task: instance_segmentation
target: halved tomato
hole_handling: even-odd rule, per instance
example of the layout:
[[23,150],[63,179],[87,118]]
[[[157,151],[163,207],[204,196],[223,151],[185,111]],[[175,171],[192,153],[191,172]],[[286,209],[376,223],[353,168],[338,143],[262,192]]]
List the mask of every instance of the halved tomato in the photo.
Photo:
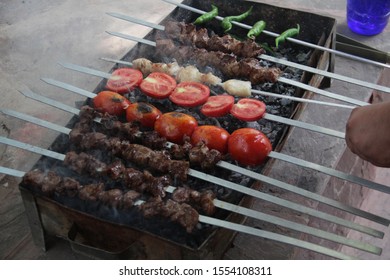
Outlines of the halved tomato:
[[201,109],[201,113],[209,117],[221,117],[229,113],[234,103],[234,97],[230,95],[219,95],[217,96],[210,96],[207,100],[207,102],[203,105]]
[[97,94],[97,96],[93,98],[93,105],[96,110],[105,113],[118,116],[123,114],[127,108],[127,107],[132,103],[123,96],[115,92],[109,91],[103,91]]
[[232,158],[242,165],[246,165],[253,166],[258,165],[263,163],[271,151],[272,149],[272,145],[267,136],[260,131],[252,128],[242,128],[238,129],[231,134],[228,140],[228,151]]
[[180,106],[187,107],[195,107],[204,104],[210,96],[210,91],[209,87],[197,82],[183,82],[178,84],[172,93],[169,98],[172,102]]
[[191,137],[194,130],[198,125],[198,124],[195,118],[189,115],[183,113],[177,112],[170,112],[164,114],[156,120],[154,127],[155,131],[159,133],[163,137],[164,137],[169,141],[179,144],[183,144],[185,136]]
[[248,98],[242,98],[235,104],[233,106],[230,112],[232,115],[238,119],[245,121],[256,121],[262,118],[266,110],[266,106],[265,103],[256,99]]
[[170,96],[172,92],[175,88],[177,84],[174,78],[165,73],[157,72],[153,72],[146,78],[142,81],[140,85],[140,89],[148,96],[158,99],[164,99]]
[[230,135],[225,129],[220,127],[209,125],[202,125],[204,126],[199,126],[195,128],[193,134],[192,132],[191,141],[192,145],[195,145],[202,141],[210,149],[214,149],[224,154],[227,152],[227,142]]
[[112,74],[110,79],[108,79],[106,86],[108,90],[116,92],[122,94],[128,93],[141,83],[143,76],[142,72],[138,70],[130,68],[120,68],[115,70],[114,70]]
[[142,102],[138,102],[140,103],[134,103],[128,106],[126,110],[126,118],[128,122],[137,121],[141,123],[143,125],[149,127],[154,127],[155,122],[162,114],[160,110],[151,104]]

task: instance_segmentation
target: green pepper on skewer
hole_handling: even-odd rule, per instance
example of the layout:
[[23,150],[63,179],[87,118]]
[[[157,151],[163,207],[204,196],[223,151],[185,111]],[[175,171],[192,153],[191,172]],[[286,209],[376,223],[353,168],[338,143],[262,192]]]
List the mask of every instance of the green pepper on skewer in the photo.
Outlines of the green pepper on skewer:
[[232,23],[230,22],[234,21],[239,22],[246,18],[248,16],[249,16],[253,8],[252,6],[249,10],[242,14],[234,16],[228,16],[223,19],[221,25],[224,30],[225,33],[231,30],[232,26]]
[[266,25],[265,21],[261,20],[257,22],[256,22],[253,26],[249,31],[247,34],[247,37],[251,39],[254,39],[261,34],[261,32],[265,29]]
[[275,39],[275,44],[278,49],[279,44],[284,42],[287,38],[295,36],[299,34],[300,30],[300,26],[301,25],[297,24],[297,28],[292,28],[285,31],[281,34]]
[[212,6],[212,10],[202,15],[195,20],[194,23],[196,25],[205,23],[211,20],[217,16],[218,14],[218,7],[214,6],[216,5],[210,5]]

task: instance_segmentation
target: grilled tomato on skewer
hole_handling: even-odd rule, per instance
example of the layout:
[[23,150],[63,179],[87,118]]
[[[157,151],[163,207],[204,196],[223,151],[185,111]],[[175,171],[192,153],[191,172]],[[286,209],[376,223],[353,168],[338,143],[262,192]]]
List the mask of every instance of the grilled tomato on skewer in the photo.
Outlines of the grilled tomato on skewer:
[[199,142],[203,142],[209,149],[213,149],[217,150],[223,154],[227,153],[227,147],[228,139],[230,135],[225,129],[220,127],[209,125],[202,125],[204,126],[199,126],[195,128],[193,132],[191,138],[191,145],[196,146]]
[[162,114],[160,110],[151,104],[142,102],[140,102],[136,103],[130,104],[126,110],[126,119],[128,122],[137,121],[142,125],[153,128],[155,122]]
[[166,138],[167,140],[177,144],[183,144],[185,136],[191,137],[194,130],[198,125],[198,124],[195,118],[189,115],[183,113],[177,112],[170,112],[164,114],[156,120],[154,127],[155,131],[158,132],[161,136]]
[[234,117],[243,121],[256,121],[262,118],[266,110],[266,106],[265,103],[256,99],[250,98],[242,98],[235,104],[233,106],[230,112]]
[[120,68],[115,70],[114,70],[111,77],[107,82],[106,87],[108,90],[116,92],[122,94],[128,93],[140,84],[143,78],[143,75],[141,71],[135,69],[129,68]]
[[175,79],[169,75],[161,72],[154,72],[150,74],[141,82],[140,87],[143,93],[150,97],[158,99],[164,99],[170,96],[172,92],[175,88],[177,84]]
[[272,150],[272,145],[270,141],[265,134],[258,130],[251,128],[242,128],[234,131],[230,136],[228,140],[228,151],[232,158],[238,162],[243,165],[254,166],[262,164]]
[[177,105],[184,107],[195,107],[204,104],[210,96],[210,89],[206,86],[200,83],[196,82],[182,82],[178,84],[169,97],[170,100]]
[[115,92],[109,91],[102,91],[95,97],[92,100],[94,108],[98,111],[112,115],[118,116],[122,115],[131,103],[129,100],[128,100],[123,96]]
[[206,103],[202,106],[201,111],[202,114],[209,117],[221,117],[229,113],[234,103],[234,97],[229,95],[218,95],[216,96],[211,96],[208,98]]

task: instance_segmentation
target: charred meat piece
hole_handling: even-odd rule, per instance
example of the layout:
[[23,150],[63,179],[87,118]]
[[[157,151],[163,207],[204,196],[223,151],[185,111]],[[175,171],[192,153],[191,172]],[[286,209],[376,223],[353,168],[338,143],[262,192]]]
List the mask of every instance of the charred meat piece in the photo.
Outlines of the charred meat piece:
[[26,172],[22,179],[22,184],[27,186],[31,186],[40,189],[44,180],[45,175],[41,170],[35,169],[28,172]]
[[169,39],[176,40],[183,44],[188,45],[190,44],[198,48],[203,48],[212,51],[220,51],[226,53],[232,53],[239,57],[257,57],[266,52],[262,47],[252,40],[240,41],[228,35],[221,36],[215,35],[209,37],[207,29],[203,28],[197,29],[195,25],[191,24],[187,24],[183,22],[169,21],[165,26],[164,33]]
[[156,131],[148,131],[142,133],[142,144],[154,150],[161,150],[165,148],[167,143],[167,142],[165,138],[160,136]]
[[191,163],[195,165],[201,166],[202,169],[209,170],[215,168],[215,166],[221,159],[222,161],[222,155],[219,151],[212,149],[210,150],[204,143],[200,142],[200,143],[191,149],[188,156]]
[[[267,68],[259,66],[258,63],[255,65],[249,63],[245,60],[241,62],[236,55],[224,53],[220,51],[208,51],[205,49],[196,48],[191,46],[176,46],[173,41],[168,39],[163,39],[161,40],[156,40],[157,46],[157,54],[174,58],[181,63],[193,62],[202,67],[209,66],[215,67],[228,77],[237,78],[245,78],[249,80],[254,84],[257,84],[265,82],[276,82],[282,71],[278,68]],[[240,71],[244,65],[248,70],[244,71]]]
[[177,178],[182,181],[186,181],[189,167],[189,162],[181,160],[174,160],[170,159],[166,153],[159,151],[154,151],[148,148],[141,145],[135,144],[128,144],[127,149],[122,152],[122,157],[127,160],[136,163],[136,164],[150,168],[155,171],[169,174],[172,176]]
[[81,186],[78,181],[75,180],[75,179],[68,177],[64,177],[62,183],[57,187],[56,191],[61,194],[70,197],[75,197],[81,187]]
[[159,197],[151,199],[141,205],[140,209],[143,213],[145,217],[160,216],[168,218],[172,221],[178,223],[184,227],[188,233],[192,232],[195,227],[199,221],[199,213],[193,208],[189,205],[185,203],[179,203],[169,199],[165,202]]
[[90,201],[97,201],[99,198],[100,192],[101,194],[104,190],[104,185],[103,183],[99,183],[97,184],[89,184],[84,186],[80,188],[79,193],[79,198],[83,200]]
[[169,152],[172,158],[177,159],[184,159],[188,158],[187,154],[188,155],[192,147],[192,145],[189,137],[185,137],[183,145],[173,144],[169,147]]
[[185,203],[179,203],[169,199],[163,206],[162,209],[163,216],[169,217],[171,221],[178,223],[184,227],[188,233],[191,233],[198,223],[199,219],[199,214],[194,208],[189,205]]
[[79,174],[87,173],[93,176],[101,176],[105,174],[106,170],[106,165],[92,156],[85,153],[82,153],[78,154],[75,152],[71,151],[71,152],[66,153],[64,164],[68,166],[71,169]]
[[120,189],[111,189],[109,190],[100,192],[98,195],[99,200],[103,202],[105,204],[115,208],[120,208],[122,207],[123,193]]
[[125,208],[129,208],[133,207],[135,202],[141,195],[139,192],[132,190],[129,191],[123,194],[123,207]]
[[140,205],[140,209],[145,217],[148,218],[159,215],[161,212],[161,210],[162,206],[163,208],[164,202],[161,197],[155,197],[150,199],[144,203]]
[[114,180],[120,180],[125,177],[126,172],[126,168],[122,162],[123,161],[117,160],[112,163],[108,165],[107,164],[107,169],[106,171],[108,175],[108,176]]
[[216,196],[211,190],[208,190],[200,192],[192,189],[188,187],[179,187],[173,192],[172,197],[173,200],[180,203],[187,203],[195,206],[193,207],[201,209],[204,213],[208,215],[212,215],[215,211],[215,207],[213,201]]

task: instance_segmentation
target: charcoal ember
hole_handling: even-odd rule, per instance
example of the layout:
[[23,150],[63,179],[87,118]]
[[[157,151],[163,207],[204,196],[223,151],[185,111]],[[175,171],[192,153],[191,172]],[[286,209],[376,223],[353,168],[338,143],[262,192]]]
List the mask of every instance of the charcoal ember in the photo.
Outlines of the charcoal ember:
[[96,184],[92,184],[84,185],[79,191],[79,198],[86,201],[97,201],[99,198],[100,193],[102,193],[103,192],[105,187],[103,183],[98,183]]
[[142,195],[138,192],[133,190],[130,190],[123,194],[123,198],[122,203],[123,201],[123,207],[128,209],[133,207],[136,200]]
[[98,199],[104,203],[105,204],[115,208],[121,208],[122,206],[123,198],[123,194],[122,190],[118,189],[111,189],[109,190],[100,192],[98,195]]
[[72,151],[67,153],[64,160],[64,164],[68,166],[71,169],[79,174],[82,174],[87,173],[93,176],[99,176],[103,175],[106,171],[106,165],[102,162],[95,158],[85,153],[82,153],[78,154]]
[[60,185],[56,188],[56,192],[57,192],[62,195],[65,195],[69,197],[74,197],[78,194],[79,190],[81,187],[80,183],[76,180],[72,178],[68,177],[65,177]]

